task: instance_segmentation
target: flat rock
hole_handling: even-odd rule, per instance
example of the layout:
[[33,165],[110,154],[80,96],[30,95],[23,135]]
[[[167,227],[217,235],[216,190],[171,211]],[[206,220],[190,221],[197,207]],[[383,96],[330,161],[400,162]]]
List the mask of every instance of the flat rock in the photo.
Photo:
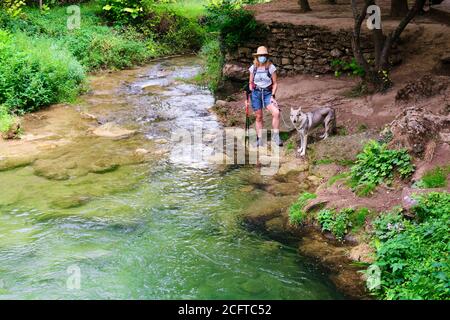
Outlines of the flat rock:
[[125,129],[120,127],[114,123],[107,123],[105,124],[100,126],[96,128],[92,131],[96,136],[111,138],[120,139],[129,137],[135,134],[136,132],[135,130],[131,130]]

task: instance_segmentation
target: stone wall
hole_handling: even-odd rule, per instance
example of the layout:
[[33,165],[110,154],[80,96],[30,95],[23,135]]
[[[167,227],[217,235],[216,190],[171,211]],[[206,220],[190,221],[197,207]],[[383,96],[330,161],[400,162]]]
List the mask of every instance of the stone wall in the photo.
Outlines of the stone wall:
[[[226,77],[237,80],[248,79],[248,74],[247,70],[253,61],[252,53],[256,52],[256,48],[261,45],[266,45],[272,55],[271,59],[278,68],[278,74],[282,76],[301,73],[316,74],[324,74],[333,72],[332,68],[330,64],[333,59],[341,59],[350,60],[353,56],[351,46],[351,30],[341,30],[333,31],[327,28],[310,25],[295,25],[284,23],[274,23],[267,25],[267,34],[265,38],[249,42],[233,51],[225,53],[225,63],[223,72]],[[370,49],[368,41],[363,41],[363,48]]]

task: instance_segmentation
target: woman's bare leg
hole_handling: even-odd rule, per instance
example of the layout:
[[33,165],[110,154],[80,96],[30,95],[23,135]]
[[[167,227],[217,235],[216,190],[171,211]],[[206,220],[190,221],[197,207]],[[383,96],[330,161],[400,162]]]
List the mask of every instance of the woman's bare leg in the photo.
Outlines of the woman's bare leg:
[[272,128],[275,132],[279,132],[280,114],[280,113],[279,109],[272,104],[271,104],[266,108],[271,112],[272,116]]
[[264,110],[260,109],[256,111],[255,110],[256,122],[256,129],[257,135],[260,139],[262,137],[263,119],[263,111]]

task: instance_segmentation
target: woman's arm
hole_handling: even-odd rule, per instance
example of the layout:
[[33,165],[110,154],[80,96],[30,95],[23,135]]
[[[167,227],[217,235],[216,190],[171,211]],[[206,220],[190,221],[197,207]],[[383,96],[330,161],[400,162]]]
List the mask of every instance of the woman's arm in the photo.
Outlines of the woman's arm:
[[277,71],[273,72],[272,77],[272,96],[275,96],[277,89],[277,76],[276,72]]
[[253,73],[254,72],[250,72],[249,83],[249,88],[251,91],[255,88],[252,87],[253,81],[253,76],[254,78]]

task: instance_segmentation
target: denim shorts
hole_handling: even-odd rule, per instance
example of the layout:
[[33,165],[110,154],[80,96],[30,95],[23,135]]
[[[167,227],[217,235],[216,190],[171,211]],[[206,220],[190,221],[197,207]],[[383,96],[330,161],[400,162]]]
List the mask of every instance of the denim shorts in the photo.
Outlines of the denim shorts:
[[255,111],[259,110],[268,106],[271,102],[271,98],[272,94],[271,90],[267,89],[254,89],[252,92],[251,97],[251,101],[252,109]]

